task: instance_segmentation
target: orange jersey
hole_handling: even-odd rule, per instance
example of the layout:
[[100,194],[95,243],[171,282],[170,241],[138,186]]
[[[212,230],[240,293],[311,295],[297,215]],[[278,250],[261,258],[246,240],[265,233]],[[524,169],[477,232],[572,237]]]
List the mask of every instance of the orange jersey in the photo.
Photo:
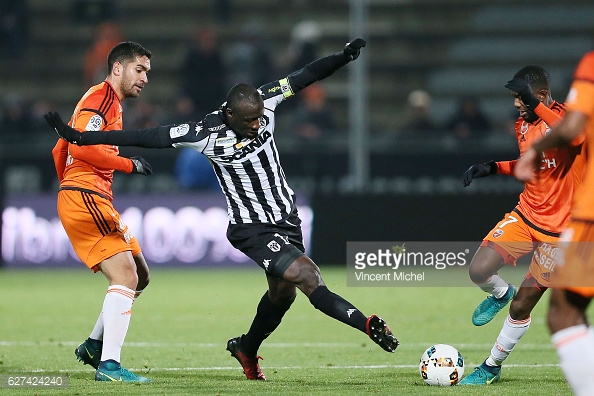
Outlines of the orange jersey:
[[[77,146],[60,139],[57,143],[52,152],[53,157],[61,187],[73,187],[98,192],[113,200],[111,188],[114,170],[130,173],[132,169],[132,163],[128,158],[119,157],[119,150],[117,146],[100,145],[94,146]],[[123,128],[121,103],[114,89],[108,82],[104,81],[88,90],[78,103],[68,125],[80,131],[121,130]]]
[[[575,72],[573,81],[567,101],[567,109],[573,111],[578,111],[588,116],[588,120],[585,128],[586,138],[586,156],[591,156],[594,151],[594,52],[588,52],[582,59],[578,65]],[[584,182],[576,194],[572,217],[579,220],[594,220],[594,206],[592,200],[594,192],[594,161],[590,157],[587,166]]]
[[[568,219],[575,191],[581,182],[585,166],[585,156],[581,154],[584,136],[580,135],[568,146],[554,149],[544,152],[538,179],[534,181],[525,183],[524,191],[520,194],[517,208],[527,220],[541,229],[555,233],[560,233]],[[565,113],[564,105],[554,101],[549,108],[541,103],[536,109],[536,113],[540,118],[532,123],[526,122],[523,118],[519,118],[515,127],[518,144],[521,156],[534,143],[550,131],[550,127],[560,120]],[[498,173],[512,174],[515,161],[497,162],[498,168]]]

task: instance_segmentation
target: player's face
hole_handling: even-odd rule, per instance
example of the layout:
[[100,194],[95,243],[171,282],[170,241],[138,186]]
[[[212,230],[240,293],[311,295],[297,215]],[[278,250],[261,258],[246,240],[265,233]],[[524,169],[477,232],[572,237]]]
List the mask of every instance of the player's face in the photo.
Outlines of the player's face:
[[242,138],[247,138],[252,139],[256,137],[260,128],[260,121],[263,115],[264,109],[264,105],[262,99],[256,104],[249,102],[245,102],[238,105],[236,109],[231,109],[227,108],[227,119],[232,130]]
[[519,116],[523,118],[526,122],[533,122],[537,120],[538,116],[533,112],[527,109],[526,105],[523,102],[517,93],[512,91],[511,93],[514,99],[514,106],[519,112]]
[[138,97],[145,84],[148,84],[148,73],[151,69],[150,64],[150,59],[145,56],[137,57],[135,61],[123,65],[123,72],[120,87],[121,91],[124,95],[124,97]]

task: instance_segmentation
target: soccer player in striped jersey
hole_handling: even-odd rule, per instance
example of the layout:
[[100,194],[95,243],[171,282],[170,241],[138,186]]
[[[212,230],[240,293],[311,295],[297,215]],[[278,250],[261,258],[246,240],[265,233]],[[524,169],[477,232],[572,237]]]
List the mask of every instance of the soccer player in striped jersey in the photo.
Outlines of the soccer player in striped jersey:
[[257,351],[262,343],[277,327],[296,297],[296,288],[300,289],[309,299],[313,306],[330,316],[365,333],[385,351],[394,352],[398,342],[383,319],[376,315],[366,316],[346,300],[328,290],[323,281],[318,267],[305,253],[295,195],[285,179],[274,140],[275,112],[276,106],[306,87],[331,75],[337,70],[358,57],[365,41],[359,38],[347,44],[341,51],[314,61],[286,77],[266,84],[257,89],[250,85],[241,83],[232,87],[220,109],[207,115],[200,121],[133,131],[113,131],[108,133],[80,132],[64,126],[56,112],[47,114],[46,119],[65,140],[82,145],[95,144],[110,144],[154,148],[189,147],[206,155],[212,163],[227,202],[229,222],[227,236],[232,245],[254,260],[267,273],[268,289],[261,299],[249,331],[228,341],[227,349],[241,364],[248,379],[266,380],[258,364]]
[[[459,385],[486,385],[497,381],[501,374],[501,366],[522,336],[527,332],[531,322],[531,312],[549,286],[554,269],[554,260],[560,233],[568,219],[573,195],[581,181],[585,162],[585,155],[581,154],[584,135],[579,135],[567,147],[545,151],[541,159],[541,180],[527,183],[516,207],[509,213],[487,234],[472,260],[469,269],[470,279],[484,291],[491,294],[475,309],[472,320],[475,325],[480,326],[490,322],[501,309],[511,301],[508,315],[488,358],[472,373],[463,378]],[[514,96],[514,106],[519,110],[519,118],[516,124],[516,135],[521,157],[530,145],[550,132],[550,127],[560,121],[564,113],[563,105],[553,100],[551,95],[549,74],[541,66],[529,65],[519,70],[506,86]],[[482,177],[497,173],[511,175],[518,160],[491,162],[471,166],[465,174],[464,185],[469,185],[473,178]],[[519,290],[501,278],[497,272],[505,265],[515,265],[518,258],[533,252],[531,263]]]
[[[136,173],[147,175],[151,173],[150,165],[141,157],[124,158],[119,156],[118,147],[111,145],[81,147],[59,139],[52,152],[60,186],[57,205],[58,214],[75,252],[82,262],[95,272],[102,271],[109,283],[101,313],[88,339],[75,349],[75,354],[79,360],[96,368],[95,379],[101,381],[150,382],[148,378],[138,376],[121,367],[120,360],[121,349],[129,326],[133,302],[149,283],[149,270],[138,243],[113,206],[112,184],[113,172]],[[106,131],[122,128],[122,100],[137,97],[148,81],[147,75],[150,69],[151,52],[135,42],[123,42],[112,48],[107,59],[108,75],[104,81],[90,88],[79,101],[70,120],[70,125],[79,130]]]
[[571,143],[585,130],[585,150],[588,154],[584,179],[576,194],[571,211],[571,217],[561,234],[557,256],[555,271],[551,278],[551,295],[548,312],[548,326],[566,378],[575,395],[582,396],[594,394],[594,332],[589,322],[586,311],[594,294],[594,200],[594,162],[591,155],[594,151],[594,52],[589,52],[583,56],[574,73],[573,80],[566,102],[567,113],[561,122],[555,125],[550,133],[528,149],[519,161],[514,171],[514,175],[521,180],[527,182],[538,183],[540,179],[535,173],[541,174],[540,161],[542,153],[557,148],[571,147]]

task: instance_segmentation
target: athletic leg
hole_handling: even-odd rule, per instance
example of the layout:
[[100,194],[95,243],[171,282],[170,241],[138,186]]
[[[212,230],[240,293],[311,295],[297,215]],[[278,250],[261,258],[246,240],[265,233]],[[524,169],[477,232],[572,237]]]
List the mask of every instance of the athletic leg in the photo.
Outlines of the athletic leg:
[[499,380],[501,372],[501,365],[507,358],[521,338],[529,329],[531,318],[530,314],[546,290],[545,287],[538,286],[533,277],[527,275],[510,305],[509,314],[506,318],[499,334],[488,358],[470,374],[463,378],[459,385],[487,385]]
[[256,354],[260,346],[265,339],[277,328],[286,312],[290,308],[296,297],[296,289],[294,285],[281,279],[275,278],[267,275],[267,279],[269,287],[268,291],[263,295],[258,305],[256,314],[248,332],[240,337],[233,338],[228,341],[227,349],[239,362],[242,366],[245,374],[248,379],[262,380],[266,379],[259,366],[258,359],[263,359]]
[[552,334],[552,341],[559,357],[562,369],[569,384],[576,395],[591,395],[594,388],[594,375],[592,375],[592,367],[594,367],[594,333],[588,325],[586,311],[591,299],[570,291],[562,289],[552,289],[547,318],[549,328]]
[[369,335],[371,339],[388,352],[394,352],[399,343],[391,332],[389,328],[381,318],[375,315],[367,317],[352,304],[340,296],[328,290],[323,281],[318,267],[307,255],[302,255],[292,262],[287,268],[283,275],[283,279],[293,284],[307,296],[314,307],[329,316],[361,331]]
[[484,300],[478,305],[473,314],[472,320],[474,324],[478,326],[483,325],[491,321],[500,310],[512,299],[515,294],[515,289],[499,276],[498,272],[505,264],[504,260],[501,254],[490,246],[480,246],[474,256],[469,267],[469,275],[471,280],[482,290],[491,294],[488,298]]
[[147,263],[142,253],[140,252],[137,254],[133,255],[133,259],[135,263],[136,267],[137,279],[138,277],[137,285],[134,290],[135,290],[135,301],[148,285],[150,281],[150,277],[149,268]]
[[126,382],[149,382],[149,378],[139,377],[122,368],[120,364],[121,349],[127,333],[132,313],[132,306],[138,281],[136,264],[130,251],[123,251],[103,261],[100,265],[100,269],[110,283],[104,300],[102,313],[104,326],[103,347],[101,357],[101,362],[95,376],[95,380],[108,381],[117,381],[122,380]]

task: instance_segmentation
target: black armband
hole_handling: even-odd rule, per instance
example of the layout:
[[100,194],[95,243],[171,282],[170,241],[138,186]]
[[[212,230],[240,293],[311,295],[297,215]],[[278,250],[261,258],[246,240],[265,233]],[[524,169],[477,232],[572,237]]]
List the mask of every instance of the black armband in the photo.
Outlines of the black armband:
[[104,131],[98,132],[88,131],[81,134],[81,138],[80,145],[90,145],[103,144],[121,146],[132,146],[148,148],[163,148],[172,147],[172,140],[169,134],[170,126],[160,126],[160,127],[137,130],[124,130]]

